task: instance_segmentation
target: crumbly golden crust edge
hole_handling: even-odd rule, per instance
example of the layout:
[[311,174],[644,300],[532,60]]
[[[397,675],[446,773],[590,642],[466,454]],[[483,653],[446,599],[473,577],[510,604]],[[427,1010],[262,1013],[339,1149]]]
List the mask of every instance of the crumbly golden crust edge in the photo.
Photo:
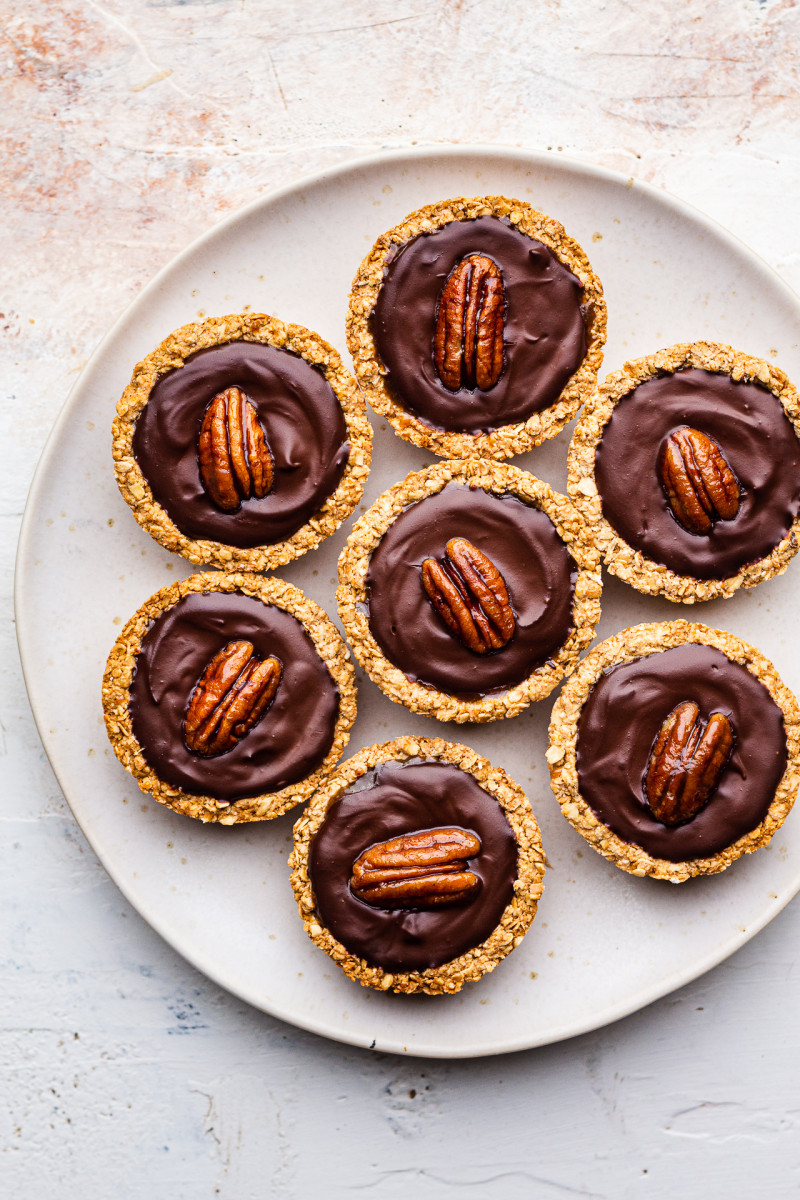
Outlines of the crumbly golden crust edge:
[[[545,861],[539,828],[525,792],[500,768],[495,767],[467,746],[434,738],[400,737],[387,743],[365,747],[339,767],[321,786],[294,827],[294,847],[290,857],[291,883],[306,933],[352,980],[381,991],[436,994],[458,992],[465,983],[476,981],[489,972],[519,944],[533,921],[544,886]],[[331,804],[358,778],[381,762],[432,759],[454,765],[471,775],[502,806],[518,844],[518,867],[513,896],[492,933],[481,944],[441,966],[421,971],[390,973],[350,953],[323,924],[317,914],[315,896],[308,872],[309,847]]]
[[781,370],[765,360],[749,356],[726,345],[704,342],[677,344],[640,359],[626,363],[621,370],[610,374],[586,405],[574,432],[568,455],[568,492],[591,526],[609,571],[644,594],[660,595],[673,602],[692,603],[732,596],[740,587],[749,588],[784,572],[800,546],[800,514],[775,548],[765,557],[742,567],[736,574],[721,580],[700,580],[674,573],[665,566],[648,558],[625,541],[604,517],[595,479],[595,454],[616,405],[637,386],[658,375],[692,367],[729,375],[735,381],[757,382],[768,388],[780,403],[800,439],[800,398],[796,389]]
[[[121,493],[139,523],[160,545],[194,563],[216,565],[224,570],[267,571],[291,561],[317,546],[337,530],[358,505],[370,469],[372,433],[363,398],[353,377],[346,371],[338,352],[316,333],[263,314],[231,314],[182,327],[171,334],[137,366],[118,404],[112,427],[112,448],[115,476]],[[157,380],[163,375],[182,366],[187,358],[199,350],[238,340],[257,342],[294,352],[313,365],[321,367],[343,410],[351,452],[338,486],[319,511],[290,538],[275,544],[242,549],[209,539],[192,539],[183,534],[155,499],[134,455],[132,444],[136,420],[141,413]]]
[[[734,860],[767,844],[786,819],[794,802],[800,781],[800,711],[795,697],[782,681],[773,665],[761,652],[732,634],[694,623],[677,621],[636,626],[626,629],[593,648],[567,682],[553,709],[549,730],[548,764],[550,768],[551,786],[564,816],[594,849],[619,868],[631,874],[680,883],[694,876],[715,874],[727,868]],[[577,729],[583,707],[600,674],[607,668],[688,643],[695,643],[714,647],[755,676],[765,687],[783,713],[788,755],[787,766],[764,819],[749,833],[711,857],[675,862],[651,857],[645,850],[620,838],[596,817],[579,792],[576,758]]]
[[[226,825],[274,818],[307,799],[344,752],[356,714],[355,673],[347,646],[325,612],[296,587],[278,578],[265,578],[251,574],[210,572],[197,574],[157,591],[127,621],[108,657],[102,685],[102,704],[108,736],[119,762],[133,775],[142,791],[178,813],[201,820]],[[331,748],[317,770],[301,781],[274,792],[228,803],[209,796],[190,794],[163,781],[145,759],[141,747],[134,734],[129,711],[130,690],[137,656],[144,636],[153,621],[187,595],[195,593],[238,591],[288,612],[302,624],[340,691],[340,705]]]
[[[560,222],[534,209],[529,203],[500,196],[458,197],[420,208],[379,237],[359,268],[351,288],[347,320],[347,342],[358,380],[372,408],[391,423],[400,438],[444,457],[484,457],[502,459],[525,452],[555,435],[574,417],[594,387],[602,361],[606,336],[607,312],[601,284],[581,246],[566,233]],[[546,245],[581,282],[589,314],[586,356],[555,404],[522,422],[501,426],[489,433],[476,434],[439,430],[415,417],[392,398],[387,390],[369,322],[382,282],[383,263],[390,247],[451,222],[489,215],[505,218],[522,233]]]
[[[356,657],[371,679],[389,698],[417,713],[446,721],[483,723],[517,715],[532,702],[546,697],[572,669],[582,651],[591,643],[600,614],[601,579],[600,558],[589,532],[572,502],[532,475],[516,467],[487,460],[456,460],[436,463],[419,472],[414,472],[382,494],[354,527],[339,558],[339,586],[336,592],[339,614]],[[507,692],[493,693],[477,700],[462,700],[409,679],[403,672],[386,658],[371,632],[364,607],[367,600],[366,578],[372,553],[396,517],[409,505],[440,491],[451,481],[497,493],[510,492],[547,513],[578,567],[573,603],[573,630],[556,655]]]

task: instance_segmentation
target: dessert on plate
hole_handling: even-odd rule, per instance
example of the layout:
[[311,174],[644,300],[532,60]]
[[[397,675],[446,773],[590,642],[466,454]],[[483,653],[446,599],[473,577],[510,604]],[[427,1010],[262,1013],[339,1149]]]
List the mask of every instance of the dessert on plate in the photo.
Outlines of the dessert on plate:
[[353,981],[382,991],[452,993],[489,972],[520,943],[533,920],[543,888],[544,859],[539,830],[526,795],[504,772],[465,746],[437,739],[402,738],[364,748],[334,771],[321,786],[295,826],[293,851],[290,860],[292,885],[306,933]]
[[592,528],[609,570],[639,590],[686,603],[730,596],[740,587],[751,587],[784,571],[797,550],[800,519],[800,403],[796,389],[776,366],[723,345],[701,342],[674,346],[628,364],[607,378],[585,409],[575,429],[569,453],[569,493]]
[[211,572],[192,576],[157,592],[128,620],[108,658],[102,692],[106,728],[116,756],[145,792],[180,814],[223,824],[269,819],[306,800],[343,753],[356,712],[354,672],[345,643],[322,609],[295,587],[278,579],[245,574]]
[[139,522],[161,545],[195,562],[229,569],[266,570],[297,558],[334,532],[358,504],[369,469],[372,435],[360,391],[333,348],[310,330],[259,314],[236,314],[180,327],[138,365],[118,405],[113,427],[114,468],[121,493]]
[[594,386],[605,340],[606,311],[602,287],[582,249],[556,221],[519,200],[490,196],[452,199],[421,208],[378,238],[356,274],[350,296],[347,337],[357,376],[371,406],[388,419],[401,437],[443,456],[505,458],[522,452],[557,434],[576,413]]
[[356,524],[340,557],[337,599],[347,637],[361,665],[386,695],[414,711],[444,720],[485,722],[516,715],[530,703],[549,694],[593,638],[600,611],[601,586],[598,554],[574,504],[534,477],[510,465],[483,460],[441,462],[413,474],[384,493]]
[[553,790],[566,818],[594,849],[625,872],[681,883],[693,876],[720,873],[739,857],[767,845],[792,808],[800,779],[800,713],[795,699],[770,662],[758,650],[729,633],[682,621],[628,628],[593,648],[568,680],[552,711],[548,756]]

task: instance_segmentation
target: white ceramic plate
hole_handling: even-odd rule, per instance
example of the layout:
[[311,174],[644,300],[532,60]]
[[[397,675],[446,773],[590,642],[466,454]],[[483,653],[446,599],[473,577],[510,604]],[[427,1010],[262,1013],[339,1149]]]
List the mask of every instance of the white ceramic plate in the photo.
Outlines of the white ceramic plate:
[[[561,817],[550,791],[544,755],[550,701],[511,721],[483,727],[447,726],[410,715],[362,678],[351,750],[404,733],[437,734],[466,742],[511,773],[528,792],[542,829],[550,867],[539,915],[523,944],[494,974],[455,997],[395,997],[352,985],[304,936],[289,886],[287,865],[293,817],[242,828],[202,826],[148,801],[117,763],[106,741],[99,701],[103,665],[121,624],[155,589],[190,571],[187,563],[162,551],[137,525],[118,494],[111,470],[109,429],[114,407],[136,363],[171,330],[194,319],[252,308],[308,325],[344,351],[344,320],[350,279],[375,237],[415,208],[450,196],[499,193],[521,198],[557,217],[586,249],[605,286],[610,319],[605,369],[668,344],[702,338],[726,342],[779,363],[792,378],[800,378],[800,302],[769,268],[716,224],[671,197],[602,170],[549,155],[483,148],[434,149],[378,155],[318,175],[253,203],[195,242],[143,291],[94,354],[55,425],[34,480],[23,525],[17,571],[17,621],[26,681],[43,743],[77,820],[106,869],[130,902],[165,939],[200,970],[249,1003],[298,1026],[353,1044],[426,1056],[477,1056],[549,1043],[608,1023],[677,988],[722,960],[767,923],[800,888],[800,821],[792,816],[770,846],[718,876],[677,887],[626,876],[592,852]],[[795,563],[783,577],[728,602],[690,609],[643,597],[607,577],[599,635],[606,636],[629,624],[686,616],[729,629],[757,645],[775,662],[789,686],[800,690]],[[352,521],[317,551],[280,572],[334,614],[336,561]],[[377,419],[375,452],[365,502],[432,457],[405,445]],[[517,461],[563,490],[569,432]]]

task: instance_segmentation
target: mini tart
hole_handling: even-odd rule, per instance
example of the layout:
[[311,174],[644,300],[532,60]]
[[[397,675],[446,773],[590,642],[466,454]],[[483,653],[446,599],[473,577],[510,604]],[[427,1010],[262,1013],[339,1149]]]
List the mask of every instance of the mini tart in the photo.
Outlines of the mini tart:
[[[102,697],[107,732],[117,758],[136,779],[141,789],[180,814],[225,825],[274,818],[307,798],[342,755],[357,711],[354,672],[346,644],[321,608],[290,583],[249,574],[211,572],[192,576],[156,592],[128,621],[109,655],[103,680]],[[190,752],[184,741],[184,720],[193,693],[207,665],[228,643],[240,639],[248,640],[261,660],[276,655],[283,671],[275,697],[263,717],[228,751],[208,758]]]
[[[139,524],[164,547],[196,563],[231,569],[263,571],[282,565],[317,547],[351,514],[359,500],[369,471],[372,435],[362,396],[336,350],[315,333],[262,314],[235,314],[184,326],[173,333],[138,365],[120,401],[112,428],[114,468],[118,486]],[[240,387],[256,409],[266,439],[273,471],[272,487],[265,496],[245,498],[234,511],[223,511],[210,496],[201,474],[198,445],[203,419],[215,396],[232,386]],[[302,444],[306,458],[298,471],[298,447]]]
[[[442,456],[504,458],[521,453],[556,435],[575,415],[595,385],[606,335],[606,309],[601,285],[581,247],[566,234],[561,224],[525,203],[500,196],[452,199],[419,209],[379,238],[359,268],[351,289],[346,339],[360,384],[373,410],[388,419],[400,437]],[[445,387],[434,363],[433,340],[442,289],[457,263],[474,254],[486,254],[497,266],[503,281],[502,374],[484,390],[462,386],[455,391]],[[542,291],[558,296],[558,303],[541,304]],[[416,320],[407,320],[409,310],[419,314]]]
[[[435,739],[404,737],[362,749],[327,778],[295,826],[291,881],[306,933],[353,981],[385,992],[450,994],[494,969],[522,940],[534,918],[542,891],[545,861],[538,826],[524,791],[504,772],[466,746]],[[481,879],[477,897],[461,904],[422,912],[374,907],[357,898],[349,884],[353,861],[365,850],[387,839],[441,826],[454,826],[480,834],[480,852],[466,864]],[[329,913],[330,929],[319,907]]]
[[[517,715],[533,701],[546,697],[574,665],[581,651],[591,642],[600,613],[601,582],[599,556],[574,505],[543,482],[514,466],[483,460],[441,462],[413,474],[384,493],[356,524],[339,559],[338,613],[356,657],[371,679],[389,698],[418,713],[447,721],[483,723]],[[421,565],[429,555],[440,561],[450,538],[465,537],[490,558],[506,582],[517,625],[510,643],[494,653],[478,655],[465,647],[442,623],[422,587]]]
[[[758,650],[729,633],[684,621],[630,627],[597,646],[586,656],[566,684],[552,711],[548,757],[551,785],[565,817],[594,849],[625,872],[680,883],[694,876],[719,873],[741,856],[766,845],[786,818],[794,802],[799,783],[800,717],[796,700],[767,659]],[[696,702],[702,723],[715,711],[730,719],[734,746],[713,792],[698,813],[683,824],[667,825],[657,820],[647,804],[643,781],[660,727],[676,706],[687,699]]]
[[[797,551],[800,523],[800,401],[796,389],[776,366],[723,345],[700,342],[676,345],[630,363],[609,376],[586,407],[576,427],[570,447],[568,491],[592,528],[609,570],[639,591],[686,603],[729,597],[741,587],[751,587],[784,571]],[[734,519],[717,519],[708,534],[692,533],[675,516],[662,481],[659,456],[669,436],[681,429],[696,429],[717,443],[741,491]]]

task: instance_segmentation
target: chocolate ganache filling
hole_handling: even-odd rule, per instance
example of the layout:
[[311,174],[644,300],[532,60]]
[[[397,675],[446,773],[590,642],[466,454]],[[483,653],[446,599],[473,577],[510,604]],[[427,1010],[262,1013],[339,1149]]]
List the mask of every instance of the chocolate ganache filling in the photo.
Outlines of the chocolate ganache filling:
[[[547,514],[509,493],[499,495],[452,482],[438,493],[412,504],[393,522],[372,555],[366,580],[369,627],[385,656],[411,679],[466,700],[515,686],[557,653],[573,629],[572,606],[577,567]],[[489,557],[504,579],[516,619],[516,630],[507,645],[491,653],[476,655],[445,626],[430,601],[422,584],[422,563],[428,558],[441,558],[450,539],[463,536]]]
[[[240,593],[211,592],[188,595],[156,619],[143,638],[131,688],[130,708],[133,730],[145,758],[161,779],[191,794],[201,794],[228,801],[275,792],[308,776],[320,765],[332,745],[339,708],[339,689],[301,623],[286,611]],[[184,723],[190,698],[208,663],[233,639],[249,640],[259,658],[277,657],[282,669],[281,681],[267,713],[230,751],[210,758],[192,753],[184,743]]]
[[[762,683],[746,669],[715,648],[690,643],[611,668],[596,682],[583,708],[578,727],[577,764],[580,794],[598,818],[622,839],[639,846],[652,856],[676,862],[715,855],[754,829],[766,815],[788,761],[782,712]],[[656,819],[649,808],[643,787],[652,748],[663,722],[677,705],[687,700],[696,702],[703,722],[715,711],[724,714],[735,732],[732,753],[707,804],[683,825],[667,826]]]
[[[769,390],[755,383],[735,382],[727,375],[693,368],[649,380],[626,395],[614,409],[596,453],[595,476],[605,518],[630,546],[676,573],[700,579],[724,578],[770,553],[788,531],[800,510],[800,443],[778,399]],[[674,431],[687,426],[707,435],[716,442],[740,487],[738,512],[732,520],[716,520],[708,533],[698,536],[679,523],[671,509],[659,475],[658,462],[662,444]]]
[[[135,426],[133,452],[155,498],[183,534],[192,539],[210,539],[242,548],[275,544],[291,537],[317,513],[339,484],[349,456],[346,424],[340,403],[322,371],[291,352],[256,342],[236,341],[202,350],[157,381]],[[266,437],[274,466],[274,480],[269,493],[261,498],[249,497],[235,512],[227,513],[216,506],[203,485],[198,458],[198,440],[203,419],[213,398],[233,385],[240,388],[255,407]]]
[[[450,223],[429,234],[424,233],[390,250],[385,261],[384,278],[370,323],[377,351],[386,372],[383,380],[396,402],[436,429],[478,433],[523,420],[553,404],[584,359],[587,341],[582,301],[582,284],[546,246],[519,232],[505,220],[489,216]],[[466,255],[485,255],[499,267],[505,300],[503,371],[491,388],[449,390],[438,374],[434,359],[434,341],[440,296],[453,269]]]
[[[501,806],[471,775],[449,764],[428,761],[408,764],[385,763],[363,776],[331,806],[310,847],[309,870],[320,918],[333,935],[352,953],[366,959],[369,964],[389,970],[423,970],[441,965],[483,942],[495,928],[512,896],[517,870],[517,842]],[[476,834],[480,841],[480,852],[469,860],[469,870],[480,878],[480,886],[461,903],[427,910],[380,909],[357,898],[350,885],[353,864],[365,850],[376,844],[417,831],[443,826],[454,827]]]

